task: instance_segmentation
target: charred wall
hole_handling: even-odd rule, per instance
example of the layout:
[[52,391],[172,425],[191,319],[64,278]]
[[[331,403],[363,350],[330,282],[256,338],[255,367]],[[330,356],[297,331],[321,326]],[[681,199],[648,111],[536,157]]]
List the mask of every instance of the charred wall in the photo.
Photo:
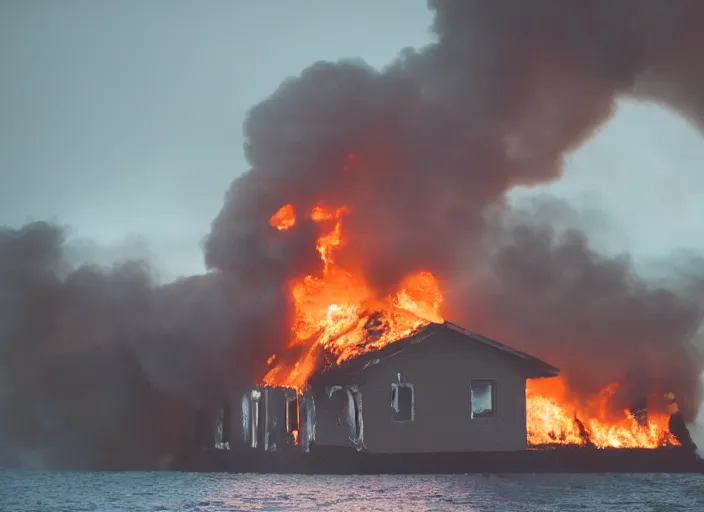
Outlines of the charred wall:
[[308,395],[299,397],[296,391],[290,388],[262,386],[236,393],[224,404],[212,425],[215,433],[214,446],[221,449],[238,451],[251,449],[265,451],[285,451],[297,447],[306,451],[314,437],[315,410]]

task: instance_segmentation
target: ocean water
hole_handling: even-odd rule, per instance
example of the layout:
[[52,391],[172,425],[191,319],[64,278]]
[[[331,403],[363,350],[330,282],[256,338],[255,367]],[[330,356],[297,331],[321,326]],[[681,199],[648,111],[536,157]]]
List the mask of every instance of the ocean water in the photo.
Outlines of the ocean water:
[[91,473],[0,471],[0,512],[93,511],[137,512],[146,511],[342,511],[346,512],[369,511],[499,511],[503,512],[526,511],[595,511],[652,512],[704,511],[704,475],[477,475],[443,476],[302,476],[199,474],[161,472],[145,473]]

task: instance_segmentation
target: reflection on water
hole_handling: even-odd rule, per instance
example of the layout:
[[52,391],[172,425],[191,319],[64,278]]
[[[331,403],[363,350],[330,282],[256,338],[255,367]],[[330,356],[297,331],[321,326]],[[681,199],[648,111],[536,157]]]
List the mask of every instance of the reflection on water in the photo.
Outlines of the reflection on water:
[[162,473],[65,473],[0,471],[0,512],[85,511],[137,512],[142,511],[326,511],[466,511],[557,511],[590,510],[607,512],[616,511],[704,511],[704,478],[697,475],[474,475],[452,476],[299,476]]

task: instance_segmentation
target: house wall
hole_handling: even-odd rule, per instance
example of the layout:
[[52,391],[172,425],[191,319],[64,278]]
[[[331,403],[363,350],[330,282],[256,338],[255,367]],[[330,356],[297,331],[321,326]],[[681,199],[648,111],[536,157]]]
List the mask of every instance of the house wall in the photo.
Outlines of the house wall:
[[353,438],[355,434],[349,413],[350,409],[350,397],[346,390],[341,387],[329,396],[325,389],[316,390],[314,397],[316,408],[316,429],[315,444],[327,446],[354,446]]
[[[254,448],[272,451],[284,449],[285,445],[292,445],[291,434],[287,431],[286,416],[286,407],[287,399],[295,399],[296,393],[294,389],[288,388],[258,387],[241,394],[235,394],[228,402],[229,413],[227,417],[228,441],[228,449],[236,450]],[[255,437],[257,442],[252,442]]]
[[[469,340],[463,335],[450,331],[442,331],[420,343],[412,345],[400,353],[368,368],[360,374],[357,383],[362,395],[363,408],[364,442],[368,451],[378,453],[522,450],[526,448],[525,384],[527,375],[520,360],[501,351]],[[323,390],[319,390],[316,397],[317,419],[317,445],[350,446],[348,429],[337,424],[344,406],[340,405],[341,394],[329,400]],[[470,382],[473,378],[495,380],[495,413],[493,417],[471,419],[470,414]],[[414,420],[410,422],[392,422],[391,387],[400,371],[414,388]]]

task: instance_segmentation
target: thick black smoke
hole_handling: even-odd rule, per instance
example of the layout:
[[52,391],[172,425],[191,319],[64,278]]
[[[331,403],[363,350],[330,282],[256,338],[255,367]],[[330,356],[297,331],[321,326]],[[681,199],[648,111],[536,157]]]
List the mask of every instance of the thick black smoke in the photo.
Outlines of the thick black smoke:
[[61,229],[41,223],[0,232],[0,461],[40,466],[120,467],[155,464],[173,454],[190,434],[194,410],[217,405],[230,389],[261,376],[265,359],[286,342],[291,313],[284,288],[288,278],[320,268],[314,245],[317,227],[302,219],[293,230],[278,232],[268,225],[269,216],[286,202],[303,212],[321,200],[331,206],[349,205],[353,211],[345,220],[347,243],[337,259],[358,264],[379,291],[394,285],[406,273],[427,268],[440,276],[449,291],[451,318],[562,365],[576,391],[590,391],[614,379],[628,380],[636,396],[651,378],[675,388],[690,418],[697,402],[695,376],[701,365],[687,347],[702,319],[697,292],[659,290],[636,276],[627,260],[607,259],[593,252],[581,231],[558,232],[529,218],[497,225],[487,220],[487,209],[501,207],[506,192],[516,185],[548,182],[560,176],[564,157],[610,117],[619,94],[667,103],[698,123],[704,120],[704,3],[699,0],[431,0],[437,42],[418,51],[406,50],[381,73],[360,62],[317,63],[283,84],[270,98],[253,108],[245,124],[247,157],[253,168],[234,182],[206,243],[205,258],[214,272],[161,286],[152,281],[146,268],[133,262],[108,269],[70,266]]
[[559,229],[543,222],[538,212],[522,209],[509,213],[486,246],[484,267],[476,267],[466,286],[459,285],[453,292],[454,305],[463,308],[452,313],[482,332],[490,332],[499,339],[544,358],[561,368],[573,392],[579,397],[593,397],[604,385],[618,381],[622,383],[611,404],[616,413],[633,406],[639,397],[645,397],[658,390],[674,390],[683,413],[691,420],[700,402],[697,383],[702,366],[698,330],[702,320],[703,302],[701,272],[684,284],[672,279],[667,288],[650,283],[636,274],[628,254],[609,258],[599,254],[591,248],[584,232],[574,227]]
[[[449,307],[453,318],[560,364],[576,390],[592,391],[614,380],[626,380],[633,401],[654,381],[677,390],[686,415],[691,418],[698,403],[696,377],[701,367],[689,348],[703,314],[697,292],[660,290],[637,276],[627,260],[605,258],[595,253],[580,230],[559,234],[546,225],[531,221],[503,224],[500,240],[488,245],[486,235],[497,227],[487,221],[487,210],[502,205],[506,192],[516,185],[545,183],[560,177],[565,154],[577,147],[612,115],[616,98],[625,95],[668,103],[697,122],[704,119],[704,4],[697,0],[590,0],[567,2],[560,0],[430,0],[437,42],[418,51],[407,50],[381,73],[360,62],[317,63],[285,82],[272,96],[252,109],[245,125],[247,156],[253,168],[234,182],[205,247],[207,264],[235,276],[249,275],[252,266],[275,264],[268,252],[273,234],[266,221],[285,202],[304,212],[320,200],[331,206],[349,205],[353,211],[344,222],[348,241],[337,260],[356,263],[380,291],[396,284],[403,274],[425,268],[439,275],[452,292]],[[308,256],[285,244],[304,263]]]
[[228,389],[251,382],[261,371],[254,362],[265,360],[272,350],[262,339],[278,339],[282,334],[255,323],[268,321],[261,311],[276,311],[279,298],[255,291],[247,296],[247,304],[241,304],[229,291],[238,288],[216,273],[196,276],[162,286],[153,282],[146,266],[131,261],[106,270],[88,266],[72,268],[64,232],[56,226],[36,222],[17,230],[0,230],[0,462],[40,467],[151,467],[166,462],[191,435],[195,410],[219,406]]

